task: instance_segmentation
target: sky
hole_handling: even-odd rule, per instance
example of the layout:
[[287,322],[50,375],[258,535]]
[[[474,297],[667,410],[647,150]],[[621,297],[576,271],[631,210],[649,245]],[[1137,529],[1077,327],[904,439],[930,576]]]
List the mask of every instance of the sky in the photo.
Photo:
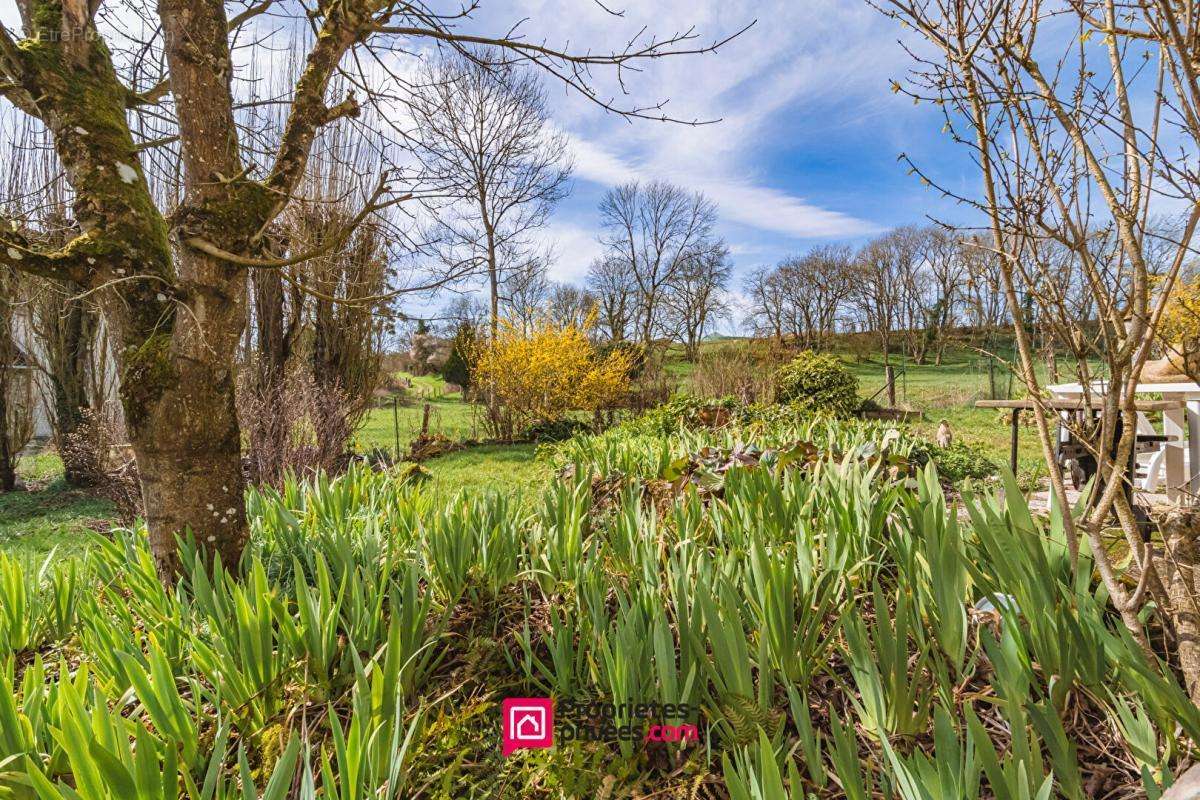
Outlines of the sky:
[[[621,105],[644,106],[666,101],[665,111],[677,119],[714,121],[697,126],[627,119],[604,110],[548,78],[553,124],[568,136],[575,165],[569,196],[558,205],[541,239],[553,250],[552,279],[580,283],[600,251],[598,203],[606,190],[625,181],[661,178],[705,193],[719,208],[718,232],[732,248],[736,290],[749,271],[832,241],[856,244],[894,226],[936,219],[963,221],[967,213],[909,174],[897,157],[904,152],[942,182],[969,195],[976,190],[977,174],[965,150],[940,133],[943,122],[936,108],[920,106],[889,88],[892,80],[903,80],[911,61],[898,42],[905,31],[861,0],[603,0],[610,12],[596,0],[490,0],[461,29],[467,32],[502,35],[520,21],[519,36],[572,50],[606,51],[620,48],[641,30],[663,37],[694,28],[697,38],[690,46],[711,43],[754,23],[747,31],[714,53],[673,57],[644,63],[636,73],[626,73],[623,96],[611,73],[597,68],[593,84]],[[0,20],[19,28],[12,0],[0,0]]]
[[597,50],[620,43],[644,26],[664,36],[694,26],[701,42],[716,40],[754,22],[750,29],[715,53],[658,60],[627,82],[629,104],[668,101],[666,112],[679,119],[720,120],[700,126],[623,119],[549,83],[554,122],[569,135],[575,160],[571,195],[559,206],[545,235],[557,254],[551,275],[559,280],[580,281],[598,252],[599,200],[608,188],[627,181],[662,178],[706,193],[720,208],[719,232],[731,245],[737,277],[822,243],[859,242],[892,227],[934,218],[961,221],[966,213],[912,176],[897,158],[903,152],[953,188],[972,188],[977,178],[967,153],[940,133],[943,121],[935,108],[919,106],[890,90],[890,81],[903,79],[911,62],[897,41],[904,31],[861,0],[626,0],[616,18],[588,0],[523,0],[506,6],[504,14],[529,20],[521,26],[529,39],[568,40]]

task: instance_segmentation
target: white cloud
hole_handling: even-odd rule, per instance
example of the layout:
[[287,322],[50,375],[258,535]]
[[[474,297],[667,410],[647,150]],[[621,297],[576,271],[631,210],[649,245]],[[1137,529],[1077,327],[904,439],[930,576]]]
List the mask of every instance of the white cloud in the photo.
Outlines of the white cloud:
[[600,145],[567,133],[574,162],[574,177],[609,186],[641,179],[643,175],[634,167],[626,163],[620,158]]
[[723,169],[719,165],[698,163],[687,169],[672,163],[670,159],[657,159],[638,165],[628,163],[598,144],[572,136],[571,143],[576,165],[576,177],[608,186],[630,181],[662,178],[705,193],[719,205],[721,218],[753,228],[799,238],[850,237],[874,232],[877,228],[873,224],[839,212],[827,210],[781,190],[761,185]]
[[555,93],[558,123],[570,133],[576,161],[575,177],[605,186],[660,177],[706,193],[719,204],[722,219],[765,232],[800,239],[861,236],[879,228],[847,211],[828,208],[814,192],[793,190],[790,177],[781,183],[762,171],[765,150],[785,151],[796,126],[831,126],[828,116],[806,116],[806,110],[840,106],[851,120],[862,116],[864,106],[877,113],[878,96],[891,105],[886,80],[903,72],[904,53],[892,43],[899,30],[867,5],[839,0],[660,0],[654,3],[620,3],[621,19],[601,12],[568,10],[562,0],[524,0],[512,14],[527,14],[526,32],[532,39],[548,32],[552,43],[568,41],[597,52],[644,27],[661,37],[695,26],[704,44],[757,18],[758,24],[714,54],[674,57],[643,64],[641,72],[626,75],[627,84],[617,87],[602,69],[591,74],[601,96],[615,98],[627,107],[669,100],[664,112],[677,119],[721,121],[696,127],[625,119],[605,113],[574,92]]
[[538,233],[544,245],[552,249],[553,256],[548,272],[548,277],[556,281],[583,284],[590,264],[601,255],[603,250],[596,237],[596,231],[570,222],[553,221],[545,228],[541,229]]

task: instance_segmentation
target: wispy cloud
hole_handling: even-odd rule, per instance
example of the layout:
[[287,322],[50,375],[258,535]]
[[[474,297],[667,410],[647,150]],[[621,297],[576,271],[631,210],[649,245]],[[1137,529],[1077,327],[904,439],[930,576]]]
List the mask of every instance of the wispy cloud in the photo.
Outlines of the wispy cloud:
[[556,219],[537,233],[543,247],[552,255],[549,271],[549,276],[552,280],[582,284],[591,263],[601,256],[603,249],[596,237],[596,231],[575,223]]
[[877,231],[881,226],[846,207],[837,187],[820,180],[798,184],[795,171],[770,160],[788,152],[789,139],[812,126],[828,128],[833,121],[826,112],[835,105],[855,120],[881,96],[888,99],[887,79],[902,70],[900,49],[889,43],[897,31],[864,3],[829,0],[664,0],[653,3],[626,3],[619,19],[594,9],[565,15],[561,0],[525,0],[516,6],[528,15],[528,33],[553,31],[552,40],[579,42],[596,51],[645,26],[661,36],[694,27],[703,37],[719,37],[757,18],[758,24],[715,54],[669,58],[647,64],[622,87],[605,85],[609,77],[599,70],[593,75],[602,93],[608,89],[629,105],[669,99],[665,112],[676,118],[721,121],[696,127],[624,120],[604,113],[580,97],[565,92],[556,103],[556,120],[571,135],[578,179],[606,187],[633,180],[661,178],[704,192],[718,203],[723,221],[774,236],[799,240],[860,237]]
[[704,193],[718,203],[722,218],[753,228],[802,239],[815,238],[853,237],[873,232],[878,228],[871,223],[840,212],[827,210],[785,191],[756,183],[749,179],[701,164],[687,169],[662,158],[633,163],[625,161],[599,144],[572,136],[572,149],[575,155],[577,178],[609,186],[636,180],[665,179]]

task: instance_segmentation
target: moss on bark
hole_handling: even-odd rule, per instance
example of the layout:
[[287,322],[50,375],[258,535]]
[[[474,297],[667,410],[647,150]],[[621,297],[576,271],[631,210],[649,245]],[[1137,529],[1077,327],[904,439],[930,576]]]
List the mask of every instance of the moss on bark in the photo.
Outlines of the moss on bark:
[[132,432],[138,431],[149,418],[153,408],[164,392],[178,380],[178,374],[173,364],[170,351],[171,337],[169,333],[155,333],[148,337],[141,345],[126,352],[121,384],[123,402],[127,422]]

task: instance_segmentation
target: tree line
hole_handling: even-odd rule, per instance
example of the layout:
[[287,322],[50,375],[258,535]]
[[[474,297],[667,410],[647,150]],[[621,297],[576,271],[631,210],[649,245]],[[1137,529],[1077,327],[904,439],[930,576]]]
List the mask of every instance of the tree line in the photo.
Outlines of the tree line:
[[622,184],[607,191],[599,205],[601,256],[590,265],[583,287],[549,279],[550,256],[533,252],[529,246],[507,254],[494,283],[489,283],[490,308],[471,297],[459,297],[446,306],[441,315],[455,327],[464,323],[476,328],[502,317],[527,332],[541,320],[588,327],[588,334],[599,340],[649,346],[660,341],[680,342],[688,359],[695,359],[701,340],[733,312],[729,292],[734,268],[729,247],[715,232],[719,209],[707,196],[662,180]]
[[836,333],[866,333],[873,337],[884,360],[898,350],[919,365],[931,360],[940,364],[952,331],[969,327],[985,334],[1010,321],[994,262],[977,239],[938,227],[904,226],[885,233],[856,248],[844,244],[820,246],[771,266],[752,271],[743,284],[748,304],[747,326],[757,335],[792,341],[807,349],[826,348]]

